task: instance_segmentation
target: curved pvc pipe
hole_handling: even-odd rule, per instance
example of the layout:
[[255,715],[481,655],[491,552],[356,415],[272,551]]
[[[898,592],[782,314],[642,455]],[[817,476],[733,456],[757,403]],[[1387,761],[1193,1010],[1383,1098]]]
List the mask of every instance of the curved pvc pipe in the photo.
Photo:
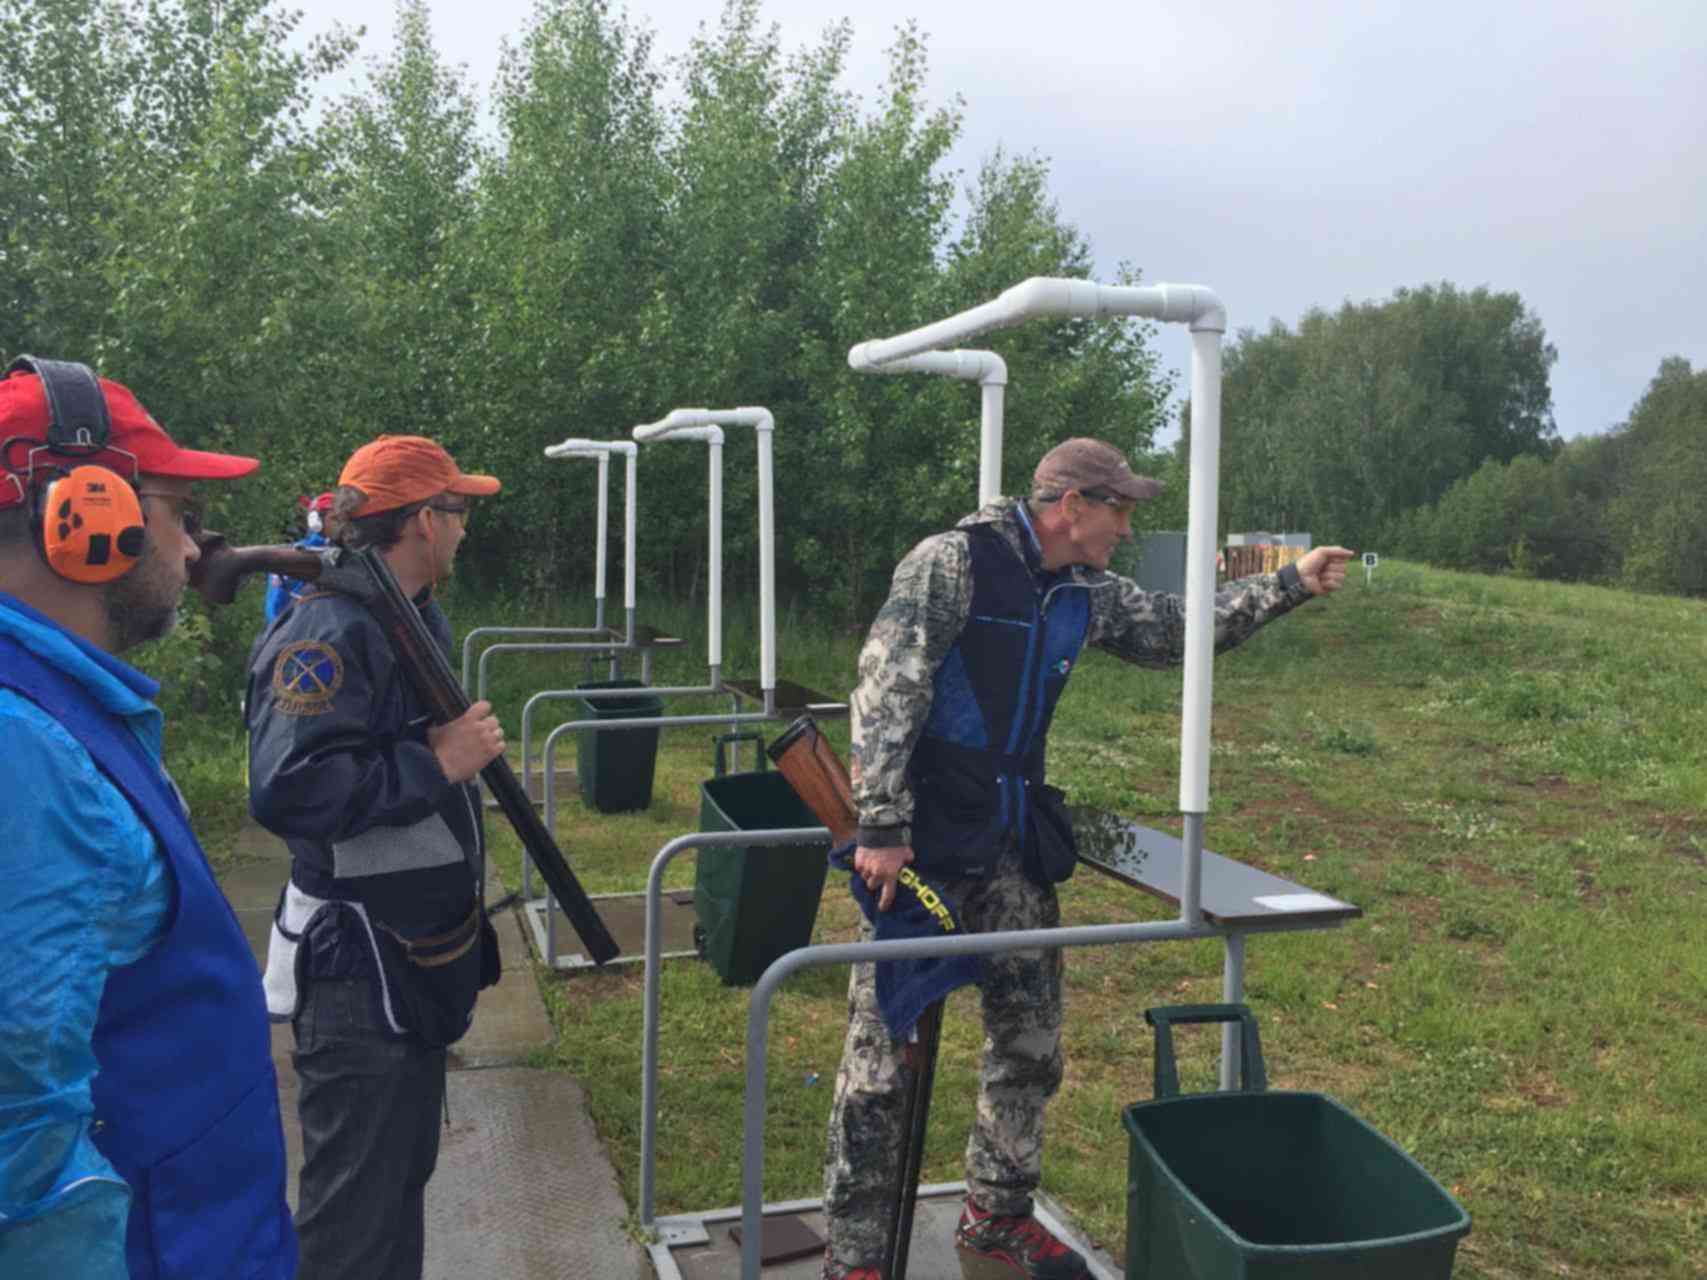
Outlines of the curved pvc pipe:
[[598,464],[598,481],[596,531],[596,572],[595,579],[596,625],[603,625],[607,578],[609,451],[600,449],[566,447],[570,442],[545,448],[546,456],[556,458],[578,457],[595,459]]
[[[758,434],[761,666],[761,688],[767,693],[767,707],[776,682],[775,629],[775,564],[774,469],[773,456],[774,416],[762,406],[745,406],[732,409],[679,408],[658,422],[635,428],[633,434],[638,441],[665,438],[698,438],[692,432],[729,425],[752,426]],[[719,590],[711,597],[720,601],[722,579],[718,579]],[[720,432],[715,441],[720,444],[722,439]]]
[[[544,450],[546,457],[597,456],[601,458],[601,485],[598,519],[599,556],[599,601],[603,599],[606,527],[608,516],[607,485],[608,479],[608,456],[615,452],[625,456],[625,503],[624,526],[625,552],[625,643],[632,648],[635,638],[637,595],[637,461],[638,447],[632,440],[601,441],[572,437]],[[599,621],[603,621],[601,604]]]
[[921,373],[979,382],[981,387],[979,498],[980,507],[1002,497],[1001,476],[1005,395],[1008,373],[1005,361],[995,352],[983,350],[930,351],[877,363],[871,362],[867,349],[873,344],[865,343],[850,350],[847,363],[858,373]]
[[938,348],[951,347],[982,332],[1011,327],[1038,316],[1052,316],[1097,319],[1126,315],[1187,324],[1194,331],[1225,332],[1225,310],[1213,291],[1200,285],[1107,286],[1076,279],[1034,277],[1009,288],[994,300],[948,318],[893,337],[859,343],[849,353],[850,366],[878,365]]
[[723,530],[722,525],[723,499],[723,458],[724,432],[715,425],[672,422],[682,412],[706,412],[676,410],[658,422],[636,426],[631,433],[636,441],[674,440],[705,443],[709,446],[708,465],[708,507],[707,660],[714,673],[722,667]]
[[986,350],[933,350],[876,364],[869,359],[867,349],[873,344],[863,343],[849,350],[848,363],[856,372],[873,373],[922,373],[990,384],[1006,384],[1008,375],[1005,360],[995,352]]

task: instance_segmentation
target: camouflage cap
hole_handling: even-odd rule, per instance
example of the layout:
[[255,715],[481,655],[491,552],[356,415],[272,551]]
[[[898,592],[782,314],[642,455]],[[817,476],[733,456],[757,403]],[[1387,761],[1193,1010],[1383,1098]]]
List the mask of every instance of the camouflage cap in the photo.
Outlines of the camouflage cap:
[[1072,438],[1050,450],[1039,463],[1034,474],[1032,497],[1041,500],[1055,500],[1072,490],[1097,496],[1109,496],[1136,502],[1150,500],[1162,490],[1162,482],[1134,474],[1123,454],[1113,446],[1094,438]]

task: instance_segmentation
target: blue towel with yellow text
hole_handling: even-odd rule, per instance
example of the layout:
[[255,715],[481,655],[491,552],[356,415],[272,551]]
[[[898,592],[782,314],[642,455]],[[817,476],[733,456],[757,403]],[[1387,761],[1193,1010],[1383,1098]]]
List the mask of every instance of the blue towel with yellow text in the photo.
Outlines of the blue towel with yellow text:
[[[876,941],[952,936],[961,932],[957,905],[941,881],[904,866],[889,911],[878,911],[877,900],[859,875],[853,873],[854,844],[850,842],[830,851],[831,867],[849,872],[850,889],[868,921],[872,922]],[[937,956],[879,961],[875,966],[877,999],[882,1018],[891,1035],[902,1041],[910,1040],[918,1017],[931,1005],[961,986],[980,982],[982,963],[977,956]]]

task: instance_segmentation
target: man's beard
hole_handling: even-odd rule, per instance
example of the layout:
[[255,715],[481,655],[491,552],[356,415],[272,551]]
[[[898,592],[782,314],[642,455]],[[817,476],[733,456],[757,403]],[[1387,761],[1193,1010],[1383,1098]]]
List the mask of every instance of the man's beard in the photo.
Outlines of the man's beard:
[[144,643],[162,638],[176,626],[179,591],[172,591],[166,581],[165,561],[152,550],[127,574],[107,586],[103,602],[108,621],[113,653],[120,653]]

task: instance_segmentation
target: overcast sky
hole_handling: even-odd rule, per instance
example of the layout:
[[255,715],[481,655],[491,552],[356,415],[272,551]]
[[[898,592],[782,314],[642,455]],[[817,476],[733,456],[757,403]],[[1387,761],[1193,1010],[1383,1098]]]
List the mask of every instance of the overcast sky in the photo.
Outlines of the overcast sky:
[[[932,102],[964,98],[965,130],[952,164],[967,173],[997,146],[1049,157],[1062,214],[1091,239],[1104,279],[1122,259],[1138,265],[1147,282],[1205,283],[1220,293],[1235,328],[1297,322],[1307,308],[1388,297],[1396,287],[1442,281],[1520,293],[1560,354],[1551,376],[1557,425],[1565,437],[1602,431],[1624,419],[1667,354],[1707,366],[1707,10],[1702,0],[1541,0],[1376,0],[1291,3],[1286,0],[863,0],[771,0],[764,8],[790,48],[815,42],[826,24],[845,16],[855,23],[847,86],[870,101],[896,25],[915,16],[930,41]],[[519,35],[534,7],[530,0],[434,0],[434,36],[447,61],[464,64],[483,102],[488,100],[501,38]],[[364,54],[390,51],[391,0],[289,0],[305,12],[304,32],[365,24]],[[656,30],[659,55],[679,54],[701,23],[716,24],[718,0],[650,0],[627,11]],[[1174,365],[1187,360],[1184,333],[1163,332],[1160,347]]]

